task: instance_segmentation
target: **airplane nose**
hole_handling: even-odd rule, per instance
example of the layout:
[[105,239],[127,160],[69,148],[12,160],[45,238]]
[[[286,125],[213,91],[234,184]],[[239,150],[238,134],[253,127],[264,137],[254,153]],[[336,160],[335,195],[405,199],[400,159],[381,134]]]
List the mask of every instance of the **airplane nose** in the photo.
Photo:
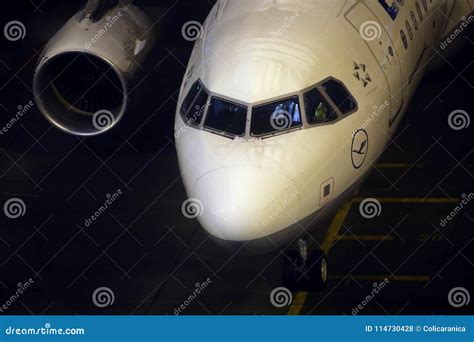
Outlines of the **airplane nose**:
[[255,239],[275,233],[297,222],[300,212],[300,193],[293,180],[277,172],[260,168],[242,167],[230,167],[215,170],[199,178],[196,184],[195,192],[196,198],[202,202],[203,206],[202,214],[199,218],[201,225],[212,235],[224,240],[235,241],[246,241]]

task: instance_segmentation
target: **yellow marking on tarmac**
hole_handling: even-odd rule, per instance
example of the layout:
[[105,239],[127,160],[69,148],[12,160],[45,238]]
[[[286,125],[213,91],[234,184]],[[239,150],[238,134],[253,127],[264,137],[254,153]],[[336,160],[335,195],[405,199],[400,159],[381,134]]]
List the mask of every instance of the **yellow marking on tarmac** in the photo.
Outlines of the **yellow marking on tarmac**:
[[[437,203],[458,203],[460,199],[458,198],[420,198],[414,197],[412,198],[377,198],[377,200],[381,203],[432,203],[430,204]],[[358,203],[362,202],[366,198],[354,198],[354,202]]]
[[[353,275],[352,278],[359,280],[363,280],[374,281],[378,280],[382,281],[386,279],[390,281],[418,282],[425,282],[429,281],[431,277],[427,275]],[[346,275],[330,275],[327,279],[335,280],[339,280],[343,279],[347,277],[350,278]]]
[[308,292],[298,292],[296,295],[288,312],[287,315],[299,315],[299,314],[305,303],[306,299],[308,295]]
[[[413,168],[422,168],[426,166],[422,163],[413,164],[409,163],[377,163],[373,165],[377,168],[387,168],[385,169],[392,168],[404,169]],[[464,166],[468,168],[473,168],[474,166],[473,164],[468,164]]]
[[[352,205],[352,201],[348,201],[339,209],[330,226],[328,231],[323,241],[321,246],[321,250],[325,252],[326,256],[328,255],[333,243],[336,239],[343,224],[349,212]],[[287,315],[299,315],[304,305],[307,298],[308,294],[307,292],[299,291],[296,295],[288,312]]]
[[349,212],[352,205],[352,201],[348,201],[339,209],[331,224],[323,241],[321,245],[321,250],[325,252],[326,256],[328,255],[331,248],[338,235],[341,228]]
[[379,168],[420,168],[424,167],[424,165],[420,163],[416,164],[402,163],[379,163],[374,165],[376,166],[374,167]]
[[[353,203],[361,203],[366,198],[354,198],[354,199],[345,203],[338,211],[332,222],[326,235],[321,245],[321,250],[325,252],[326,256],[328,255],[335,241],[340,240],[351,239],[340,235],[339,232],[350,210]],[[376,198],[382,203],[458,203],[460,199],[440,198],[420,198],[414,197],[412,198],[406,197],[404,198]],[[402,276],[391,276],[363,275],[361,276],[354,276],[355,279],[366,280],[381,280],[388,279],[394,281],[414,281],[425,282],[429,280],[430,276],[412,276],[408,275]],[[308,292],[297,292],[294,300],[287,314],[290,315],[298,315],[301,311],[308,295]],[[393,240],[393,236],[377,236],[377,241],[378,240]],[[329,279],[342,279],[346,276],[333,276],[329,276]],[[376,236],[365,236],[373,238]]]
[[395,236],[391,235],[337,235],[335,240],[350,241],[359,241],[357,240],[364,241],[393,241]]

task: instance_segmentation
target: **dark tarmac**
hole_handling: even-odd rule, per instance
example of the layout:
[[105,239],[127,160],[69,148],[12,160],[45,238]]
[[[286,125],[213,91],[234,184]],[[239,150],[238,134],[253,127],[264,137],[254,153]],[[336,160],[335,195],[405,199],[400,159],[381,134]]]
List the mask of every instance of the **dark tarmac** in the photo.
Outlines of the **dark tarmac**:
[[[131,107],[124,120],[111,132],[99,137],[85,139],[67,135],[50,126],[34,106],[0,138],[0,204],[12,198],[22,198],[26,207],[25,215],[14,220],[0,214],[0,307],[30,278],[35,282],[2,314],[147,314],[172,315],[183,304],[180,314],[257,314],[352,314],[359,304],[366,302],[357,314],[473,314],[473,303],[459,308],[449,305],[448,292],[460,286],[474,295],[474,206],[471,202],[443,227],[441,221],[455,209],[464,195],[474,192],[473,126],[456,132],[448,124],[448,115],[456,109],[474,113],[473,96],[474,74],[472,36],[463,52],[443,67],[425,76],[398,131],[359,192],[316,234],[329,257],[330,281],[325,290],[318,293],[297,292],[288,306],[277,308],[270,302],[270,292],[281,285],[280,253],[254,256],[229,253],[214,243],[195,221],[182,216],[181,206],[186,197],[177,164],[173,135],[174,114],[180,84],[193,44],[181,38],[181,26],[189,20],[203,21],[211,7],[210,2],[163,2],[162,6],[149,6],[146,0],[142,5],[157,22],[158,44],[143,69],[141,81],[133,93]],[[26,1],[4,11],[4,21],[19,19],[26,24],[28,35],[20,42],[2,41],[0,49],[0,126],[4,126],[18,109],[32,100],[31,83],[38,52],[47,40],[81,5],[57,6],[50,2],[39,8]],[[359,203],[366,198],[376,198],[381,204],[380,215],[372,219],[361,217]],[[122,195],[94,222],[87,227],[84,222],[104,203],[106,196],[120,191]],[[113,293],[113,304],[99,308],[92,298],[95,290],[107,286]],[[384,288],[367,302],[366,297],[383,282]],[[203,284],[206,288],[190,299]]]

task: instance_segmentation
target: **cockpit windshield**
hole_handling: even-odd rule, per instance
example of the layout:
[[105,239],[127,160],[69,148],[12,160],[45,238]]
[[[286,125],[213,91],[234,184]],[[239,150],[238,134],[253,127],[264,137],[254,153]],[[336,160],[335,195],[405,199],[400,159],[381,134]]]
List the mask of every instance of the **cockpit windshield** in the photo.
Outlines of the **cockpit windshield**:
[[225,135],[236,136],[242,136],[245,134],[245,130],[247,118],[247,112],[248,108],[245,106],[230,102],[216,97],[212,97],[208,110],[204,127],[209,129],[214,130]]
[[205,89],[200,81],[196,81],[193,85],[191,89],[184,100],[180,111],[187,124],[195,127],[199,126],[203,118],[207,105],[207,101],[209,96]]
[[337,120],[337,115],[335,111],[324,97],[317,87],[311,90],[310,90],[304,94],[304,101],[307,121],[310,125],[325,123]]
[[252,112],[251,127],[250,131],[252,136],[260,136],[270,134],[300,126],[302,125],[300,108],[298,95],[288,99],[277,101],[271,103],[253,107]]
[[346,115],[353,112],[358,107],[354,99],[342,85],[342,84],[338,82],[333,79],[330,79],[322,84],[322,88],[327,94],[331,99],[342,114]]
[[[313,86],[281,99],[261,104],[252,105],[226,99],[206,89],[199,79],[193,84],[182,102],[180,113],[185,124],[231,138],[238,137],[243,137],[249,134],[253,137],[261,137],[272,136],[282,132],[337,122],[352,113],[358,110],[357,102],[343,83],[334,78],[330,77]],[[250,127],[246,128],[248,122]]]

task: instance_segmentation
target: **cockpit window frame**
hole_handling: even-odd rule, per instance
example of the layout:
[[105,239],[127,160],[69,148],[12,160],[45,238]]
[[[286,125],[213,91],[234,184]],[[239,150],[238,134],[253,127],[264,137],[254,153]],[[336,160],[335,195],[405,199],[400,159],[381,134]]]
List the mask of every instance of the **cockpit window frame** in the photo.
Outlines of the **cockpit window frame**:
[[[321,90],[327,98],[329,98],[331,104],[334,105],[338,113],[338,117],[340,113],[341,114],[343,119],[353,114],[354,113],[358,112],[359,108],[358,102],[357,100],[352,94],[343,82],[333,77],[329,77],[318,83],[319,86]],[[353,100],[355,104],[355,108],[350,111],[346,113],[342,113],[339,108],[332,99],[329,94],[328,95],[325,89],[324,91],[323,85],[329,81],[331,80],[334,81],[340,85]]]
[[[210,102],[211,94],[204,84],[201,79],[197,79],[192,82],[182,100],[180,106],[178,110],[181,117],[183,121],[186,126],[191,127],[198,129],[202,128],[204,121],[206,117],[208,107]],[[205,91],[208,97],[207,98],[205,106],[205,111],[202,113],[200,123],[197,125],[190,124],[187,117],[188,112],[192,109],[193,104],[203,91]],[[184,102],[189,93],[196,83],[199,83],[201,86],[201,88],[192,99],[191,104],[187,111],[183,114],[182,107]]]
[[[322,126],[333,125],[359,111],[359,105],[357,100],[352,93],[343,82],[332,76],[330,76],[309,87],[305,88],[301,90],[302,104],[302,110],[304,114],[304,128],[313,128]],[[304,101],[304,94],[314,89],[318,89],[318,90],[324,98],[337,114],[337,119],[328,122],[314,123],[310,123],[307,119],[307,114],[306,107]],[[353,110],[345,114],[342,113],[338,107],[324,89],[322,85],[331,80],[336,82],[343,87],[346,92],[352,97],[356,106]]]
[[[233,98],[210,91],[201,79],[197,79],[192,82],[193,86],[196,82],[200,82],[204,91],[209,95],[206,104],[206,109],[202,116],[201,125],[189,125],[186,120],[186,117],[181,114],[182,101],[178,110],[185,125],[189,127],[214,134],[231,139],[241,139],[256,140],[265,139],[290,133],[297,131],[336,124],[340,121],[345,119],[359,111],[359,105],[357,100],[352,93],[343,82],[333,76],[329,76],[312,85],[294,92],[261,101],[254,102],[250,103],[237,100]],[[251,132],[251,123],[253,108],[256,107],[278,101],[283,101],[293,97],[298,97],[301,119],[301,125],[282,130],[261,135],[253,135]],[[244,135],[233,135],[205,126],[209,107],[213,97],[239,105],[247,107],[247,115]],[[328,122],[312,123],[308,121],[304,98],[304,94],[316,88],[332,108],[337,115],[337,119]],[[355,108],[350,112],[343,114],[323,88],[323,84],[330,80],[333,80],[343,87],[346,92],[351,96],[355,104]],[[191,88],[187,89],[189,93]]]
[[[322,83],[319,83],[316,85],[306,89],[302,94],[303,99],[303,103],[304,119],[309,127],[312,128],[316,126],[320,126],[333,124],[344,118],[342,114],[335,104],[322,87]],[[331,106],[337,117],[335,120],[324,122],[319,122],[311,123],[308,119],[308,114],[306,106],[305,95],[316,88],[320,94],[329,105]]]
[[[250,138],[262,138],[262,139],[288,133],[299,130],[303,129],[304,125],[303,116],[304,114],[302,108],[300,92],[289,94],[283,97],[279,96],[272,99],[256,102],[249,106],[250,110],[250,114],[248,132]],[[295,126],[280,130],[275,130],[277,131],[261,134],[253,134],[251,131],[252,119],[252,115],[254,107],[258,107],[271,104],[277,102],[284,102],[296,97],[298,98],[298,105],[300,109],[300,116],[301,124]]]
[[[247,136],[247,131],[249,124],[249,105],[239,101],[220,95],[216,95],[210,91],[210,95],[208,99],[206,111],[203,117],[202,122],[202,130],[211,132],[231,139],[240,138]],[[245,124],[244,133],[241,135],[230,134],[208,126],[206,126],[208,111],[209,107],[211,106],[211,102],[213,98],[231,103],[239,106],[246,107],[247,111],[246,116],[246,120]]]

